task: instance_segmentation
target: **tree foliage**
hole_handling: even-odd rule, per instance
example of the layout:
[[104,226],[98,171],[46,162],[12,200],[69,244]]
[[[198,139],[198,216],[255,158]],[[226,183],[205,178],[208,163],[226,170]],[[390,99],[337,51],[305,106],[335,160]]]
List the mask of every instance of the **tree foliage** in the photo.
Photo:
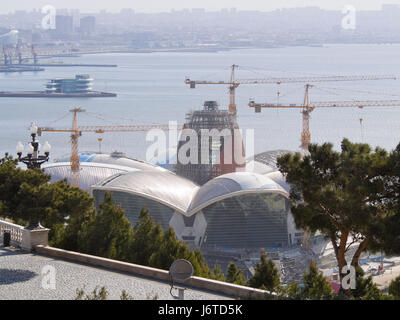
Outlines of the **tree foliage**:
[[155,224],[153,219],[150,216],[149,212],[146,208],[142,208],[137,224],[134,226],[133,239],[131,247],[131,260],[138,264],[149,265],[149,261],[152,254],[158,250],[159,250],[162,241],[163,235],[163,231],[160,224]]
[[391,282],[388,289],[388,293],[393,296],[396,300],[400,300],[400,276],[397,277],[391,281]]
[[[357,268],[360,254],[366,250],[389,249],[389,241],[384,241],[390,222],[394,233],[398,236],[400,228],[399,211],[389,210],[387,188],[389,178],[394,174],[389,167],[389,156],[385,150],[377,148],[373,152],[367,144],[352,143],[345,138],[341,145],[341,152],[334,151],[332,144],[326,143],[320,146],[312,143],[309,148],[309,154],[303,157],[299,153],[293,154],[286,154],[278,159],[278,167],[285,176],[287,181],[291,186],[292,213],[297,227],[313,232],[318,231],[331,240],[340,271],[347,265],[346,254],[351,243],[358,243],[358,247],[351,259],[351,265]],[[340,273],[341,280],[346,274]]]
[[268,259],[266,254],[262,249],[260,257],[260,262],[256,264],[255,273],[253,277],[249,279],[248,284],[251,287],[263,289],[270,291],[275,291],[280,285],[280,279],[279,272],[272,260]]
[[308,272],[305,273],[303,280],[304,285],[301,291],[301,295],[307,299],[316,300],[328,300],[332,298],[333,294],[333,290],[330,284],[325,278],[322,273],[318,269],[314,261],[313,260],[310,264]]
[[216,263],[213,270],[212,271],[212,279],[220,281],[225,281],[225,277],[223,272],[222,271],[221,266],[220,266],[217,261]]
[[235,263],[231,262],[230,262],[228,266],[227,275],[226,279],[228,282],[240,285],[246,285],[246,282],[242,271],[239,269],[238,268]]
[[[49,244],[54,245],[61,245],[61,247],[73,250],[77,249],[76,241],[77,227],[86,219],[94,213],[93,199],[85,192],[78,188],[72,187],[64,180],[50,183],[50,176],[39,169],[24,170],[16,166],[18,162],[6,154],[4,158],[0,160],[0,216],[13,220],[15,223],[27,226],[30,221],[40,221],[42,225],[50,229],[49,238]],[[75,230],[71,230],[71,226],[75,226]]]
[[115,205],[111,194],[105,193],[104,203],[99,205],[99,209],[94,219],[89,223],[84,225],[80,233],[79,232],[78,244],[79,250],[82,252],[117,260],[128,261],[130,257],[129,251],[132,240],[133,232],[130,222],[126,217],[123,209]]

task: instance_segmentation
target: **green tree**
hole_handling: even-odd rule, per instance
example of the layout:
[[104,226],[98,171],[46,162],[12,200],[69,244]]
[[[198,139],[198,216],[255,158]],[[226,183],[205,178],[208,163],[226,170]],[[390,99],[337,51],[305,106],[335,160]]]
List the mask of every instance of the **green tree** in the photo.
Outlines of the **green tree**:
[[46,184],[50,181],[50,176],[43,173],[40,169],[26,170],[17,167],[17,161],[7,154],[0,161],[0,215],[6,218],[12,219],[15,222],[21,224],[25,224],[29,221],[33,221],[45,217],[47,213],[46,206],[44,211],[40,208],[36,208],[34,203],[30,204],[24,199],[24,195],[31,191],[37,194],[35,195],[28,195],[35,199],[39,196],[38,202],[43,205],[51,195],[50,191],[46,189],[43,195],[38,195],[37,193],[40,188],[44,189]]
[[78,237],[78,243],[80,252],[87,253],[112,259],[125,261],[129,261],[129,257],[130,253],[129,249],[132,242],[133,234],[132,228],[130,222],[126,217],[123,209],[114,205],[114,201],[110,193],[105,193],[104,203],[100,204],[98,212],[92,222],[83,227]]
[[225,281],[225,277],[223,273],[220,265],[219,265],[217,261],[216,263],[213,270],[212,275],[212,279],[220,281]]
[[286,288],[282,288],[281,290],[281,294],[282,298],[286,298],[294,300],[299,300],[303,298],[301,290],[298,282],[292,282],[294,283],[289,283]]
[[243,273],[240,269],[238,269],[235,263],[231,262],[230,262],[228,266],[227,275],[226,279],[228,282],[240,285],[246,285],[246,282]]
[[88,224],[92,223],[95,217],[94,200],[89,194],[78,188],[72,187],[65,181],[59,184],[58,200],[56,204],[57,209],[64,218],[62,223],[51,223],[47,221],[47,217],[44,221],[44,225],[49,226],[51,230],[49,236],[49,244],[56,247],[62,248],[66,250],[77,251],[79,247],[78,240],[79,235],[82,229],[85,229]]
[[[300,153],[284,155],[278,159],[278,167],[285,176],[287,181],[291,186],[290,197],[292,201],[292,206],[291,210],[295,220],[296,226],[310,232],[319,231],[331,241],[340,271],[340,281],[346,275],[341,272],[347,264],[346,255],[351,244],[358,243],[357,249],[351,258],[351,265],[357,267],[361,253],[367,249],[376,250],[382,247],[382,236],[386,231],[388,221],[397,213],[386,210],[382,205],[385,201],[385,188],[387,178],[389,157],[385,150],[378,148],[373,152],[367,144],[354,144],[345,138],[341,145],[341,152],[334,152],[332,144],[326,143],[320,146],[311,143],[309,150],[309,154],[302,157]],[[400,228],[398,224],[396,233],[398,236]],[[349,289],[346,294],[350,294]]]
[[390,255],[395,255],[400,253],[400,234],[399,230],[400,226],[400,144],[390,153],[386,172],[384,173],[386,181],[383,197],[386,201],[381,205],[387,212],[387,217],[385,223],[376,227],[376,238],[378,243],[377,250],[383,248],[385,252]]
[[400,276],[397,277],[391,281],[391,282],[388,289],[388,293],[393,296],[396,300],[400,300]]
[[158,249],[151,256],[149,260],[149,264],[150,266],[168,270],[172,263],[176,260],[181,259],[185,259],[191,261],[192,265],[196,262],[192,260],[195,258],[193,252],[191,252],[187,245],[177,239],[174,231],[172,227],[170,227],[164,232],[161,243]]
[[[17,167],[17,161],[6,155],[0,162],[0,216],[8,218],[19,224],[27,226],[29,222],[35,222],[40,221],[43,226],[50,228],[49,239],[49,244],[54,245],[61,244],[65,231],[71,227],[73,219],[80,219],[89,215],[93,215],[93,199],[85,192],[78,188],[71,187],[65,180],[53,183],[49,183],[50,177],[39,169],[29,170],[24,170]],[[69,232],[69,236],[66,242],[71,245],[66,249],[76,249],[76,237],[77,233],[76,227],[73,232]]]
[[149,212],[145,207],[141,211],[138,221],[134,227],[133,232],[133,239],[132,244],[130,249],[131,253],[131,261],[138,264],[145,265],[149,265],[150,256],[159,249],[162,241],[163,233],[160,223],[156,225],[154,221],[150,216]]
[[145,265],[168,270],[173,261],[180,259],[187,259],[193,266],[195,276],[212,277],[212,273],[205,262],[201,252],[197,249],[193,251],[183,242],[177,239],[174,230],[170,227],[164,233],[160,224],[155,224],[147,209],[142,208],[139,219],[133,230],[133,240],[130,249],[130,261],[134,263]]
[[327,300],[331,299],[333,295],[333,291],[332,287],[322,274],[318,269],[314,261],[311,261],[308,272],[306,272],[303,279],[304,286],[301,291],[301,295],[307,299],[318,300]]
[[272,260],[268,259],[266,254],[262,249],[260,257],[260,262],[256,264],[255,273],[253,277],[249,279],[248,283],[250,287],[259,288],[264,288],[269,291],[276,291],[280,285],[280,279],[279,272]]

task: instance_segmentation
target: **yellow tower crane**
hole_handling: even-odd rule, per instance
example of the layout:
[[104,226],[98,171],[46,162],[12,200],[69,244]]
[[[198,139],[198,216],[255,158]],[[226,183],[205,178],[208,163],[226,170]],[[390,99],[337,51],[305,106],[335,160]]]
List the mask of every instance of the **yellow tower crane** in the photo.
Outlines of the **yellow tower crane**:
[[196,80],[192,80],[189,78],[185,78],[185,83],[189,85],[193,89],[198,85],[228,85],[230,97],[229,110],[232,114],[236,115],[236,109],[235,94],[236,88],[243,84],[270,84],[293,83],[300,83],[323,82],[346,81],[354,81],[377,80],[394,80],[397,78],[393,76],[379,76],[375,75],[365,76],[326,76],[304,77],[287,77],[281,78],[277,77],[258,79],[235,79],[235,70],[240,66],[233,64],[231,67],[231,75],[229,81],[218,81]]
[[72,129],[67,128],[63,129],[64,128],[38,127],[38,135],[41,136],[42,132],[62,132],[71,133],[71,154],[70,158],[71,168],[71,185],[78,187],[80,183],[79,175],[80,169],[79,156],[78,143],[78,139],[82,134],[82,132],[92,132],[96,133],[115,132],[144,132],[153,129],[169,130],[172,128],[168,125],[153,124],[145,125],[117,126],[78,126],[78,119],[77,114],[86,111],[78,107],[70,110],[73,114]]
[[252,99],[249,103],[249,107],[255,108],[255,113],[260,113],[262,108],[277,108],[290,109],[294,108],[301,109],[302,119],[301,148],[307,151],[311,141],[311,135],[309,126],[310,116],[311,112],[316,108],[332,108],[355,107],[361,108],[368,107],[379,107],[396,106],[400,106],[400,100],[387,100],[347,101],[337,101],[319,102],[315,102],[311,103],[309,96],[309,89],[313,86],[309,84],[306,84],[305,88],[305,93],[304,102],[302,105],[296,104],[291,104],[283,105],[263,103],[256,103]]

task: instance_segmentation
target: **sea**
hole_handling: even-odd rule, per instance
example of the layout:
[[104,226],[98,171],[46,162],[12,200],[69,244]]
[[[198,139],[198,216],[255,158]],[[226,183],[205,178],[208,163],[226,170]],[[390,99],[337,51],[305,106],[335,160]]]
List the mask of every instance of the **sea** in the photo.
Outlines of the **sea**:
[[[261,79],[273,77],[305,77],[347,75],[394,75],[398,80],[331,82],[313,83],[310,93],[310,101],[393,100],[400,99],[400,45],[372,45],[326,45],[319,47],[292,47],[261,49],[243,49],[215,52],[172,52],[95,54],[64,58],[54,58],[40,62],[49,62],[107,64],[118,64],[116,68],[100,67],[48,67],[42,72],[32,72],[0,74],[0,91],[18,91],[43,90],[47,80],[55,78],[70,78],[78,74],[89,74],[94,80],[93,90],[117,93],[117,98],[82,98],[60,99],[38,98],[0,98],[0,154],[9,153],[15,155],[15,148],[19,140],[26,146],[30,140],[29,128],[32,121],[41,127],[72,128],[72,108],[79,107],[87,111],[78,115],[78,125],[101,125],[108,126],[154,124],[168,124],[171,120],[183,125],[186,113],[202,108],[205,100],[216,100],[222,109],[227,109],[229,102],[229,91],[227,85],[199,85],[192,89],[185,83],[185,79],[219,81],[229,81],[232,63],[239,66],[235,73],[237,79]],[[241,85],[236,90],[238,121],[244,137],[249,136],[248,156],[266,151],[282,149],[299,152],[302,119],[300,109],[264,109],[259,113],[248,107],[249,99],[262,103],[301,104],[304,99],[305,83]],[[347,138],[354,142],[361,142],[391,150],[400,143],[400,107],[378,107],[362,108],[317,108],[312,112],[310,123],[311,139],[313,143],[331,142],[338,151],[342,139]],[[101,134],[84,132],[79,139],[79,150],[94,152],[122,152],[131,157],[147,161],[146,152],[153,142],[148,141],[146,132],[105,133]],[[68,133],[45,132],[39,139],[42,144],[47,141],[52,145],[51,162],[71,153],[70,137]]]

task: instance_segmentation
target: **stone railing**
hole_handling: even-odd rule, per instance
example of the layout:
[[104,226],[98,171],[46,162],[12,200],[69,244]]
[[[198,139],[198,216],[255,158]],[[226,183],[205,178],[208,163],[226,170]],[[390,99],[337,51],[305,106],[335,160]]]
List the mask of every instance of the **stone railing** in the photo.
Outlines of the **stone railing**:
[[0,221],[0,238],[3,239],[4,230],[10,230],[11,236],[11,246],[27,251],[32,251],[36,245],[43,245],[47,246],[48,242],[48,233],[50,230],[45,228],[41,229],[33,229],[35,230],[26,229],[25,227],[1,220]]
[[21,247],[23,236],[24,228],[25,227],[1,220],[0,221],[0,238],[3,238],[4,230],[10,230],[11,236],[11,245],[15,247]]

